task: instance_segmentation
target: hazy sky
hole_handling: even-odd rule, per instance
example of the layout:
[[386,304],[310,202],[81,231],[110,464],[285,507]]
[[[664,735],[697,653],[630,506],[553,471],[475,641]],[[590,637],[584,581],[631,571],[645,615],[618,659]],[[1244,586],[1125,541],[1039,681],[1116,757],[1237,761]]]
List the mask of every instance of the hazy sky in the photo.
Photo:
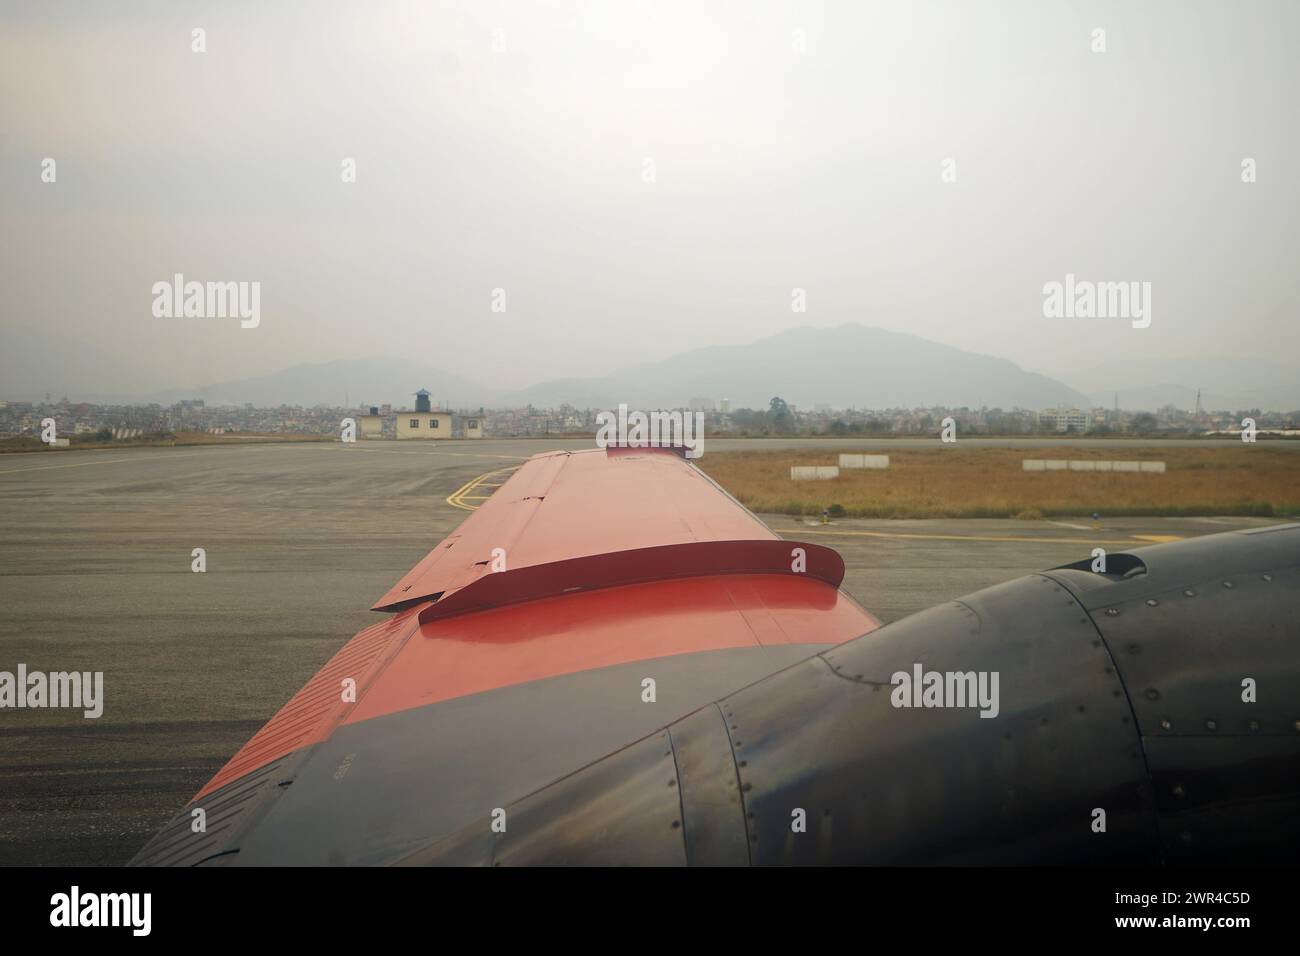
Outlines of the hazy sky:
[[[594,373],[707,345],[739,343],[796,326],[861,322],[1007,358],[1081,388],[1105,388],[1185,364],[1280,365],[1300,379],[1296,329],[1300,239],[1300,5],[1293,2],[1050,3],[684,2],[501,3],[3,2],[0,23],[0,396],[196,387],[312,361],[380,354],[417,358],[499,387]],[[1152,282],[1152,322],[1044,319],[1042,286],[1069,273],[1083,279]],[[151,287],[180,271],[187,279],[261,282],[261,326],[242,330],[238,319],[155,319]],[[793,288],[807,289],[807,313],[791,312]],[[1256,160],[1258,182],[1242,183],[1241,161]],[[43,158],[56,159],[57,182],[41,182]],[[206,53],[191,52],[193,28],[206,30]],[[356,158],[356,183],[341,181],[344,158]],[[494,288],[506,290],[506,313],[491,311]],[[955,160],[956,182],[940,181],[944,159]],[[1105,53],[1092,52],[1094,28],[1105,29]]]

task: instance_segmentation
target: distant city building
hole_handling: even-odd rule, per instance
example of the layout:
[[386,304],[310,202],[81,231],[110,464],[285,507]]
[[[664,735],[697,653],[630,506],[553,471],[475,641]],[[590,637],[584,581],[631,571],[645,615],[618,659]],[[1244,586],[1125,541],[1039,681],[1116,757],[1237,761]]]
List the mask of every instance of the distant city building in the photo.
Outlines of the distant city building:
[[381,439],[383,435],[383,419],[377,406],[370,406],[368,414],[360,416],[358,421],[360,437],[364,439]]
[[[39,436],[44,418],[55,418],[60,435],[72,437],[77,445],[124,438],[165,438],[174,433],[187,432],[338,436],[340,419],[350,418],[360,423],[359,438],[398,438],[399,416],[388,406],[311,406],[198,405],[201,400],[165,405],[100,405],[92,403],[28,402],[0,399],[0,440]],[[784,429],[787,433],[849,435],[854,433],[912,435],[933,434],[942,418],[950,415],[958,421],[959,434],[1026,434],[1045,431],[1056,434],[1123,433],[1132,431],[1138,410],[1052,408],[1047,410],[925,407],[833,408],[829,413],[821,403],[807,413],[791,405]],[[401,412],[401,439],[420,439],[534,436],[594,434],[598,410],[562,404],[557,408],[520,407],[467,410],[454,414],[434,409],[426,391],[417,397],[416,409]],[[1201,416],[1168,405],[1154,414],[1143,409],[1139,428],[1149,431],[1154,425],[1166,432],[1239,434],[1243,416],[1255,418],[1259,435],[1291,437],[1300,426],[1300,412],[1261,411],[1257,409],[1207,410],[1203,398]],[[731,401],[718,399],[719,412],[704,412],[712,434],[769,434],[773,430],[764,409],[730,411]]]
[[401,440],[418,440],[447,439],[451,437],[452,417],[451,412],[431,409],[429,391],[422,389],[416,393],[415,410],[399,410],[395,412],[396,420],[396,439]]
[[1089,414],[1079,409],[1068,409],[1060,408],[1047,410],[1039,414],[1040,428],[1061,433],[1071,432],[1076,433],[1088,432],[1091,422]]
[[716,403],[712,398],[698,397],[689,399],[689,409],[693,412],[712,412],[716,411]]

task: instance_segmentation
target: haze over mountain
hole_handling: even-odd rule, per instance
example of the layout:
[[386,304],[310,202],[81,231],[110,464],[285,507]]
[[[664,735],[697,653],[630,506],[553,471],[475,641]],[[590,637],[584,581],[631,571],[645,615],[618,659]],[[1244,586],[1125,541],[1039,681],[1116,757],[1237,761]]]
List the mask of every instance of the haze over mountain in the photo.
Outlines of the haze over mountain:
[[798,328],[743,345],[692,350],[657,362],[628,366],[598,377],[551,380],[516,389],[489,386],[409,359],[368,358],[290,367],[274,374],[189,390],[175,388],[138,398],[165,404],[184,398],[202,398],[210,404],[379,404],[408,405],[416,388],[428,388],[437,404],[454,407],[537,405],[542,406],[613,407],[622,402],[645,408],[682,406],[694,397],[730,398],[733,407],[764,407],[775,394],[802,408],[824,403],[837,407],[882,407],[930,405],[1040,408],[1058,404],[1087,404],[1087,397],[1063,383],[1022,369],[1007,360],[968,352],[909,335],[849,324],[833,328]]
[[[1090,396],[1167,383],[1256,404],[1259,385],[1300,387],[1300,351],[1290,348],[1300,299],[1298,125],[1300,3],[1206,4],[1108,4],[1095,21],[1072,3],[730,3],[358,3],[30,2],[0,3],[0,398],[135,396],[202,388],[218,399],[229,382],[258,400],[380,400],[424,383],[446,402],[475,396],[425,376],[344,384],[336,360],[386,354],[510,392],[563,378],[533,394],[606,402],[611,371],[686,351],[778,336],[796,321],[827,328],[854,321],[1008,360]],[[638,400],[682,401],[694,392],[757,403],[779,390],[792,402],[944,400],[951,392],[930,373],[857,355],[841,377],[815,368],[786,382],[662,367]],[[1043,288],[1072,274],[1080,281],[1151,283],[1146,329],[1124,319],[1046,318]],[[180,273],[187,281],[257,283],[261,293],[256,330],[231,317],[155,316],[153,286]],[[326,363],[319,391],[274,393],[276,374],[287,365]],[[1018,397],[979,386],[952,397],[971,404]],[[185,38],[201,25],[211,46],[197,56]],[[1280,363],[1290,378],[1259,376],[1262,361]],[[1113,43],[1101,57],[1091,49],[1098,26]]]
[[[1154,411],[1166,404],[1191,411],[1200,387],[1205,410],[1294,410],[1300,407],[1300,386],[1280,363],[1208,363],[1173,359],[1165,366],[1122,359],[1081,370],[1084,389],[1023,369],[1009,361],[940,344],[919,337],[851,323],[830,328],[796,328],[746,344],[695,349],[655,362],[627,365],[598,377],[547,379],[523,387],[500,382],[485,383],[415,358],[370,357],[295,365],[267,375],[210,384],[145,391],[64,387],[55,382],[46,390],[79,401],[168,404],[198,397],[210,404],[365,406],[385,403],[408,408],[417,389],[428,388],[436,405],[455,408],[539,406],[614,407],[622,401],[636,407],[679,407],[695,397],[731,399],[732,407],[764,408],[775,394],[804,409],[823,402],[837,408],[913,407],[927,405],[1042,409],[1063,404],[1074,407],[1111,407],[1117,393],[1121,409]],[[42,395],[15,355],[0,358],[0,379],[17,388],[0,386],[0,398],[29,399]],[[72,380],[93,382],[97,355],[63,345],[66,366],[80,371]]]
[[[1189,412],[1196,408],[1197,388],[1177,384],[1163,383],[1092,393],[1090,405],[1110,408],[1117,402],[1121,409],[1137,411],[1156,411],[1168,405]],[[1294,411],[1300,408],[1300,399],[1296,395],[1297,388],[1259,387],[1248,392],[1232,393],[1202,389],[1200,398],[1202,409],[1209,412],[1260,409],[1264,411]]]
[[505,391],[489,388],[450,372],[405,358],[366,357],[313,364],[296,365],[271,374],[192,389],[176,388],[150,394],[143,401],[171,404],[182,399],[200,398],[210,405],[251,403],[257,406],[298,405],[306,407],[319,405],[360,407],[388,403],[396,407],[411,407],[414,392],[421,388],[430,390],[433,402],[440,407],[466,407],[497,404],[506,397]]
[[913,336],[852,324],[830,328],[797,328],[744,345],[693,350],[658,362],[627,367],[600,378],[576,382],[545,382],[519,391],[519,399],[538,405],[555,404],[580,387],[586,395],[603,399],[589,404],[606,406],[623,401],[635,406],[681,405],[692,397],[730,398],[733,407],[765,408],[775,394],[802,408],[823,402],[835,407],[908,407],[928,405],[1038,408],[1061,403],[1072,405],[1088,401],[1085,396],[1057,380],[1026,371],[1006,360],[968,352]]
[[1153,411],[1166,405],[1188,410],[1196,408],[1196,392],[1201,390],[1201,405],[1206,411],[1256,409],[1291,412],[1300,408],[1300,377],[1278,358],[1285,358],[1285,350],[1278,350],[1272,355],[1243,360],[1225,356],[1210,360],[1174,354],[1161,363],[1121,356],[1108,356],[1102,365],[1090,367],[1082,365],[1075,383],[1091,396],[1094,404],[1109,407],[1114,403],[1116,391],[1120,408]]

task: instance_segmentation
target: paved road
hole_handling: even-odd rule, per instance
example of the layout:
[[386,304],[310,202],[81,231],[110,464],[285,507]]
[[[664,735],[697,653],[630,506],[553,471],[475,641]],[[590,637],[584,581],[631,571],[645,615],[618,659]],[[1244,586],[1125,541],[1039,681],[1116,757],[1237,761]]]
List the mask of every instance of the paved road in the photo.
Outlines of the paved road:
[[[0,455],[0,670],[91,670],[105,673],[106,703],[103,717],[89,721],[64,710],[0,710],[0,864],[116,864],[126,861],[351,635],[378,618],[367,607],[467,515],[444,500],[472,479],[563,443],[485,440],[424,446],[386,443],[234,446]],[[1112,548],[1143,543],[1136,535],[1194,535],[1265,522],[1248,519],[1131,519],[1103,524],[996,521],[843,521],[825,527],[782,516],[765,517],[776,530],[840,548],[849,567],[846,588],[885,621],[1017,575],[1085,556],[1096,542]],[[765,440],[718,441],[709,450],[775,446]],[[192,549],[206,549],[207,574],[191,573]]]

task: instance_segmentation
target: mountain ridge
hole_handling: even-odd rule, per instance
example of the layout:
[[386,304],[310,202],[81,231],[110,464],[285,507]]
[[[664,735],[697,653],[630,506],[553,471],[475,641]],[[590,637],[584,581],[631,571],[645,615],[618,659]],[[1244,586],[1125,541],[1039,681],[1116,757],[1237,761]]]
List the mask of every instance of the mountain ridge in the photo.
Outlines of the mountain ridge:
[[498,388],[407,359],[372,357],[293,366],[274,373],[193,389],[170,389],[150,395],[147,400],[167,404],[183,398],[202,398],[211,404],[300,405],[327,404],[408,404],[415,389],[428,387],[436,404],[457,407],[573,406],[578,407],[680,407],[696,397],[729,398],[733,407],[765,407],[775,394],[795,405],[874,408],[922,406],[1032,408],[1089,403],[1086,395],[1057,380],[1025,370],[1005,359],[966,351],[906,334],[851,323],[830,328],[800,327],[739,345],[702,347],[656,361],[632,364],[602,376],[547,380],[517,389]]
[[[829,327],[802,326],[736,345],[714,345],[689,350],[655,361],[632,363],[604,375],[550,379],[514,389],[489,385],[408,357],[373,356],[294,365],[268,374],[197,387],[168,389],[104,401],[172,403],[198,397],[213,405],[321,405],[359,407],[384,404],[409,408],[417,388],[428,388],[436,405],[457,408],[538,406],[613,407],[621,403],[644,408],[683,407],[693,398],[730,399],[732,408],[765,408],[774,395],[802,409],[823,403],[835,408],[941,407],[1001,408],[1110,407],[1115,391],[1079,390],[1057,379],[1024,369],[1008,359],[972,352],[912,335],[853,323]],[[1204,408],[1258,408],[1285,412],[1291,391],[1274,381],[1259,381],[1255,388],[1205,388]],[[1121,408],[1152,411],[1165,404],[1193,408],[1196,388],[1177,384],[1175,375],[1167,383],[1118,389]],[[1211,386],[1216,381],[1202,368],[1197,377]]]

